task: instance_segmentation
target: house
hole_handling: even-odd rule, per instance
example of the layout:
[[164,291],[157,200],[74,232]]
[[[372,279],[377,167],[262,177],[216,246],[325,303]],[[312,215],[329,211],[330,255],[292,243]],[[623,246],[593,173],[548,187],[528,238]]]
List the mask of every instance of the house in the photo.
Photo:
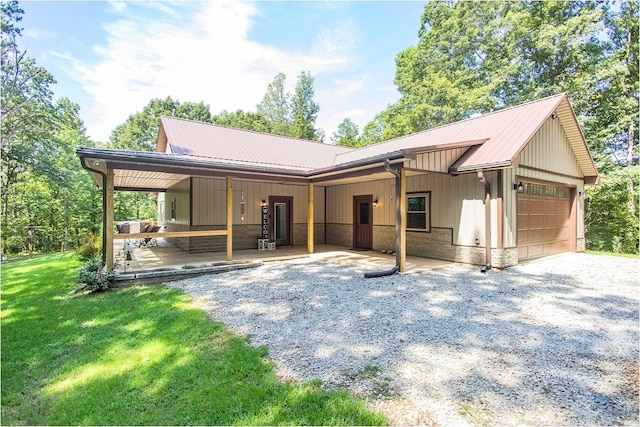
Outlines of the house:
[[[266,238],[280,245],[306,245],[310,253],[317,243],[380,251],[398,248],[399,269],[403,271],[406,254],[502,268],[522,261],[564,252],[585,250],[584,209],[584,185],[598,183],[598,173],[566,93],[561,94],[358,149],[230,128],[169,117],[161,117],[155,153],[89,148],[77,150],[83,165],[105,191],[105,247],[109,249],[113,239],[113,190],[159,191],[159,219],[165,226],[165,236],[187,251],[227,251],[227,259],[231,260],[234,249],[256,248],[258,238]],[[106,262],[113,262],[113,254],[107,249]]]

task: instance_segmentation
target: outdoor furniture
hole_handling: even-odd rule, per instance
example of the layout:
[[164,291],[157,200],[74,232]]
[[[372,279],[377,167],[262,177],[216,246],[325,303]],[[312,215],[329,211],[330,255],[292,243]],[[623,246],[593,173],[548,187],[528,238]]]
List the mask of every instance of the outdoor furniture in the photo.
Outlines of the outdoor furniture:
[[[158,243],[155,237],[147,237],[145,238],[141,238],[136,241],[135,245],[139,247],[146,246],[144,247],[151,246],[158,246]],[[159,232],[161,225],[147,225],[144,229],[139,232],[144,233],[155,233]]]

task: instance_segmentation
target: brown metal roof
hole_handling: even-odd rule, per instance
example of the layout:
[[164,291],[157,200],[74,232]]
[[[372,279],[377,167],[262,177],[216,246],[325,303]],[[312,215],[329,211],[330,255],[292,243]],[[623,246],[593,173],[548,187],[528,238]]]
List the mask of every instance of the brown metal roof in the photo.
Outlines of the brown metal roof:
[[548,118],[556,111],[585,176],[597,176],[597,172],[591,156],[566,94],[564,93],[473,118],[387,141],[338,155],[337,160],[338,164],[360,158],[365,158],[399,150],[430,151],[440,148],[445,149],[457,144],[461,146],[466,142],[476,147],[468,151],[449,169],[453,173],[481,169],[505,167],[513,165],[519,153],[533,137]]
[[[123,176],[118,183],[121,187],[167,188],[171,183],[166,175],[213,174],[233,173],[249,177],[288,179],[302,182],[339,176],[350,171],[382,165],[385,160],[400,162],[418,153],[468,147],[464,154],[449,167],[449,173],[463,173],[477,170],[517,166],[520,153],[554,112],[563,128],[587,183],[597,182],[598,174],[578,122],[566,94],[561,94],[418,133],[357,149],[225,127],[212,124],[161,116],[156,153],[84,148],[77,151],[80,157],[91,164],[105,160]],[[144,175],[126,171],[146,171]]]
[[164,116],[160,120],[161,131],[159,132],[158,149],[162,149],[165,144],[169,145],[172,153],[205,157],[215,159],[255,164],[276,165],[284,166],[288,169],[311,170],[334,164],[336,155],[353,150],[349,148],[310,141],[226,127],[213,124],[193,121]]
[[507,167],[517,164],[517,156],[549,117],[556,112],[585,176],[597,176],[597,172],[567,95],[563,93],[528,103],[376,144],[356,149],[226,127],[163,116],[158,137],[158,150],[164,152],[168,143],[171,153],[206,157],[206,158],[260,165],[280,166],[313,174],[356,163],[361,164],[369,159],[377,161],[386,154],[433,151],[455,147],[474,146],[451,167],[450,172],[458,173],[480,169]]

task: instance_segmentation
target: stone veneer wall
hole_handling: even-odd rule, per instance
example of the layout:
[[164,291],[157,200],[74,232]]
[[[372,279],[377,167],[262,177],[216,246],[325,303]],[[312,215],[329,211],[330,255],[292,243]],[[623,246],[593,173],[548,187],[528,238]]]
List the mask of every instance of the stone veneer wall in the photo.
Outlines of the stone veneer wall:
[[[485,265],[485,248],[456,245],[452,244],[452,228],[437,228],[433,227],[430,232],[421,232],[407,231],[406,238],[407,255],[480,265]],[[350,247],[353,243],[353,229],[351,224],[327,224],[327,244]],[[373,226],[373,250],[377,251],[386,250],[395,250],[395,226]],[[507,249],[492,249],[492,265],[500,268],[518,264],[517,248],[509,248]]]

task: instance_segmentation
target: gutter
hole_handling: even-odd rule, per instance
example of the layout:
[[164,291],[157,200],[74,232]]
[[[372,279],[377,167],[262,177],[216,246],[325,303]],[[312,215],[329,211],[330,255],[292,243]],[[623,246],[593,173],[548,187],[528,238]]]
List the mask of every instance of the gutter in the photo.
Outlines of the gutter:
[[102,262],[103,266],[106,265],[106,237],[107,229],[106,225],[107,223],[106,200],[107,197],[106,192],[106,184],[107,178],[106,173],[98,169],[93,168],[89,167],[86,163],[86,158],[81,157],[81,164],[84,169],[90,172],[98,173],[102,178],[102,207],[103,219],[102,223],[103,227],[102,234]]
[[384,159],[384,166],[385,170],[391,173],[395,176],[395,230],[396,234],[395,243],[395,252],[396,262],[394,267],[390,270],[375,272],[364,272],[364,278],[373,278],[382,277],[395,274],[400,270],[400,246],[401,224],[401,205],[402,201],[400,200],[401,192],[400,190],[401,186],[401,177],[400,173],[389,166],[389,159]]
[[210,170],[218,168],[224,171],[232,171],[252,173],[263,173],[308,179],[318,178],[324,175],[330,175],[348,169],[365,166],[370,166],[378,162],[411,158],[402,150],[348,162],[342,164],[311,170],[292,169],[262,166],[255,164],[235,164],[188,158],[167,157],[166,153],[142,152],[133,152],[85,148],[81,148],[76,152],[82,159],[89,158],[97,158],[117,162],[134,164],[134,170],[138,170],[141,163],[146,164],[151,163],[158,165],[191,168],[201,168]]

